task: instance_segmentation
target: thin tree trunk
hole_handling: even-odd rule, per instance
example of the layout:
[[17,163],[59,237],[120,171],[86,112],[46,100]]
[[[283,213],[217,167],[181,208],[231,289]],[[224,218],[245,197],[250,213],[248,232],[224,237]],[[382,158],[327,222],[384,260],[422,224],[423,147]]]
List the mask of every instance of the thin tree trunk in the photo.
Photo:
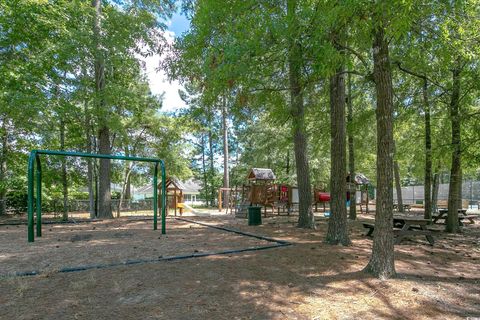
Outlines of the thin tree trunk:
[[214,179],[215,173],[214,162],[213,141],[212,132],[212,128],[210,128],[208,134],[209,152],[210,172],[209,176],[210,184],[210,206],[214,206],[215,192]]
[[131,174],[130,174],[127,179],[125,193],[125,200],[131,200]]
[[346,193],[347,191],[345,179],[347,175],[346,168],[346,140],[345,117],[345,84],[343,72],[343,67],[338,69],[336,74],[330,78],[330,112],[331,118],[330,122],[331,126],[331,167],[330,182],[331,198],[330,203],[331,211],[331,215],[328,222],[328,228],[326,236],[326,242],[330,244],[334,244],[351,245],[348,233],[348,229],[346,203]]
[[[61,160],[62,181],[63,199],[63,207],[62,220],[67,222],[68,218],[68,185],[67,176],[66,157],[62,157]],[[65,151],[65,122],[63,118],[63,115],[60,115],[60,147],[61,151]]]
[[[94,181],[93,174],[93,166],[91,158],[87,158],[87,185],[89,197],[89,207],[90,219],[94,219],[96,217],[95,200],[95,194],[93,185]],[[88,110],[88,106],[86,100],[84,104],[85,122],[85,127],[86,149],[86,153],[92,153],[92,145],[91,126],[91,122],[90,113]]]
[[348,89],[347,104],[348,112],[347,117],[348,139],[348,159],[350,179],[349,189],[350,197],[350,203],[349,218],[352,220],[356,220],[357,216],[356,209],[356,198],[355,175],[355,163],[354,144],[353,123],[353,112],[352,89],[351,76],[349,72],[348,77]]
[[7,176],[7,168],[8,146],[8,140],[9,136],[8,127],[8,119],[4,116],[2,120],[1,135],[1,139],[2,147],[1,145],[0,168],[0,215],[5,215],[7,210],[6,203],[6,199],[7,189],[5,184]]
[[460,231],[459,227],[458,216],[459,203],[461,202],[461,185],[462,181],[461,162],[461,128],[459,98],[460,100],[460,74],[461,70],[459,65],[460,63],[457,59],[455,68],[452,71],[452,92],[450,104],[450,112],[452,131],[452,157],[448,201],[448,214],[446,227],[446,231],[452,233],[456,233]]
[[[99,113],[99,124],[100,128],[98,133],[99,153],[104,154],[111,154],[110,135],[110,130],[107,121],[106,108],[104,99],[105,79],[105,64],[100,44],[101,24],[101,17],[102,13],[101,6],[101,0],[92,0],[92,5],[95,9],[94,30],[95,48],[95,78],[96,100]],[[111,204],[111,185],[110,159],[100,159],[99,173],[98,208],[98,217],[103,218],[113,218]]]
[[440,181],[440,164],[439,164],[433,177],[432,196],[432,211],[435,212],[437,211],[438,196]]
[[206,165],[206,156],[205,147],[206,149],[205,133],[202,133],[201,139],[202,147],[202,170],[204,186],[204,191],[206,204],[208,207],[208,193],[209,195],[208,188],[208,179]]
[[303,60],[299,39],[295,38],[299,25],[296,15],[297,0],[288,0],[287,5],[287,12],[289,39],[288,68],[289,68],[290,100],[295,153],[296,165],[297,179],[299,194],[299,213],[298,226],[302,228],[310,228],[315,229],[315,222],[312,207],[312,193],[309,174],[309,165],[307,151],[307,143],[304,108],[303,91],[301,80],[301,68]]
[[425,166],[424,189],[424,218],[431,220],[432,216],[432,197],[431,193],[432,175],[432,155],[431,132],[430,107],[428,96],[428,82],[425,77],[423,80],[423,99],[425,118]]
[[[227,108],[226,97],[224,94],[223,98],[222,112],[222,116],[223,138],[224,167],[223,184],[223,188],[229,188],[229,169],[228,165],[229,161],[229,152],[228,137],[227,114]],[[224,192],[223,206],[228,212],[229,200],[229,191]]]
[[400,176],[399,169],[399,165],[397,160],[394,160],[394,171],[395,181],[395,185],[397,196],[397,201],[398,211],[403,213],[404,211],[403,202],[403,198],[402,193]]
[[[374,34],[373,48],[374,72],[373,74],[376,88],[376,99],[377,107],[376,111],[377,133],[377,194],[376,205],[375,228],[373,242],[372,255],[364,271],[371,273],[381,279],[387,279],[395,276],[394,251],[393,216],[393,149],[394,145],[393,134],[393,92],[391,71],[388,44],[384,29],[385,21],[376,21],[376,27]],[[375,20],[379,16],[374,16]]]
[[286,165],[286,176],[288,177],[290,173],[290,149],[287,150]]
[[[119,201],[117,207],[117,212],[116,217],[120,219],[120,214],[122,206],[123,203],[126,197],[126,191],[128,183],[130,179],[131,174],[133,167],[133,162],[127,162],[125,165],[125,173],[122,186],[122,189]],[[128,152],[127,155],[128,157]]]

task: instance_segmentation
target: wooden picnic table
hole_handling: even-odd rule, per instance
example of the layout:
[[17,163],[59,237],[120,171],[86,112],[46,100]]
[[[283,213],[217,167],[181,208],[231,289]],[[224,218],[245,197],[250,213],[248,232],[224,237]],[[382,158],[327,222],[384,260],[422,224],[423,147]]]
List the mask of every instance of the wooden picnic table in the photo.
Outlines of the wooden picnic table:
[[424,235],[429,243],[434,246],[434,239],[431,230],[428,230],[426,226],[431,223],[429,219],[405,216],[394,216],[393,220],[394,222],[394,226],[402,227],[399,229],[394,229],[394,234],[396,235],[395,244],[399,244],[405,236],[412,235]]
[[[403,207],[404,211],[409,211],[409,213],[411,209],[411,205],[407,204],[403,204]],[[399,205],[397,204],[393,204],[393,209],[396,211],[398,211]]]
[[[463,226],[463,219],[467,219],[473,224],[475,223],[474,219],[476,215],[467,215],[467,209],[458,209],[458,213],[463,215],[464,216],[459,215],[458,217],[460,226]],[[444,208],[438,210],[438,215],[436,215],[432,216],[433,220],[432,222],[434,223],[438,223],[438,220],[447,218],[448,209]]]
[[[407,216],[394,215],[393,219],[393,223],[395,240],[395,244],[399,244],[403,239],[404,237],[412,235],[424,235],[429,243],[434,246],[434,240],[432,231],[428,230],[426,226],[431,222],[427,219]],[[373,235],[374,225],[369,223],[363,223],[364,227],[370,229],[366,235],[369,236]]]

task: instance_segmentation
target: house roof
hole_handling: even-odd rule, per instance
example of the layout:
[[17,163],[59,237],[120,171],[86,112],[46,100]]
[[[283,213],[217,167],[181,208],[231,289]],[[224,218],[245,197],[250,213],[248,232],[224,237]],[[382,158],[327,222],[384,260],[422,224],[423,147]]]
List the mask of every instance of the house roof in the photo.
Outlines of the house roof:
[[274,180],[276,179],[275,175],[271,169],[265,168],[252,168],[247,176],[248,181],[249,180]]
[[[174,184],[175,187],[182,190],[185,193],[199,193],[202,187],[199,181],[194,179],[190,179],[186,181],[182,181],[176,178],[172,177],[167,179],[167,188],[169,182]],[[153,188],[151,184],[148,184],[137,189],[136,193],[145,194],[152,193]]]

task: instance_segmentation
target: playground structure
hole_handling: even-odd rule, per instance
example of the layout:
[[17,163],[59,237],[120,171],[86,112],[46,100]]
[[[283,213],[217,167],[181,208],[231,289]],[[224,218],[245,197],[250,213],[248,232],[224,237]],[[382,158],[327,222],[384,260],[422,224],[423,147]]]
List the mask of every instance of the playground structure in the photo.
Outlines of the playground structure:
[[292,212],[295,203],[298,203],[298,189],[294,187],[284,184],[275,184],[275,175],[271,169],[261,168],[252,168],[249,172],[246,178],[247,182],[240,187],[228,188],[219,188],[219,196],[218,207],[221,212],[222,208],[222,192],[228,191],[229,195],[228,207],[225,210],[238,217],[246,218],[247,214],[247,208],[250,206],[262,206],[264,210],[264,217],[267,213],[267,208],[270,208],[272,213],[276,211],[278,215],[285,212],[288,216]]
[[330,202],[331,197],[329,192],[325,192],[323,188],[318,188],[320,189],[314,189],[314,200],[315,212],[319,211],[318,210],[318,204],[320,203],[323,207],[323,212],[327,211],[326,210],[326,204]]
[[[165,170],[165,165],[163,160],[151,158],[146,158],[127,156],[119,156],[103,154],[95,154],[75,152],[70,152],[46,150],[31,150],[28,162],[28,195],[27,204],[28,226],[28,242],[34,242],[34,209],[36,209],[36,229],[37,237],[42,237],[42,213],[41,209],[42,203],[42,172],[40,155],[67,156],[71,157],[92,158],[118,160],[136,161],[154,163],[153,187],[154,193],[153,209],[154,213],[153,224],[153,229],[157,231],[157,213],[158,209],[157,202],[158,167],[160,164],[161,170],[161,175],[162,179],[161,186],[162,193],[161,200],[165,204],[166,185]],[[162,205],[162,234],[166,234],[165,207]],[[34,204],[34,190],[36,192],[35,207]],[[35,166],[36,168],[36,178],[34,183]]]
[[[170,209],[174,209],[174,215],[177,216],[177,209],[181,217],[183,214],[184,206],[184,202],[183,191],[185,188],[179,180],[171,177],[166,180],[166,209],[168,215]],[[163,207],[160,201],[158,201],[158,205],[163,211]]]
[[347,185],[347,201],[351,200],[350,194],[354,192],[360,191],[360,201],[355,200],[356,204],[359,204],[360,208],[360,213],[369,213],[369,195],[368,191],[370,183],[369,179],[365,175],[361,173],[356,173],[354,179],[351,179],[351,174],[349,173],[346,179]]
[[[370,183],[369,179],[364,175],[360,173],[357,173],[352,181],[350,173],[346,176],[347,190],[347,202],[350,202],[350,205],[356,205],[359,204],[361,213],[365,212],[365,214],[369,212],[369,203],[368,187]],[[315,212],[319,211],[318,210],[318,204],[322,204],[324,213],[326,210],[326,204],[330,202],[331,197],[330,193],[325,191],[325,187],[321,187],[317,188],[314,188],[314,194],[313,198],[314,200]],[[355,204],[351,204],[351,194],[360,192],[360,202],[356,197]]]

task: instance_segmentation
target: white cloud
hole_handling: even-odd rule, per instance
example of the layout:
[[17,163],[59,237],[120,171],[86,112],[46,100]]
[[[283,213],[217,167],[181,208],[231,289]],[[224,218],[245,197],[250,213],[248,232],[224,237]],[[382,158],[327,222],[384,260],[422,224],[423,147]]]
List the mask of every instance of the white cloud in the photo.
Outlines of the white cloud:
[[[146,58],[141,58],[145,63],[145,73],[146,73],[150,88],[153,94],[159,95],[164,94],[162,111],[173,111],[187,107],[185,103],[180,97],[178,91],[184,87],[177,81],[169,81],[167,76],[164,70],[157,70],[160,63],[165,56],[159,55],[154,55]],[[173,43],[174,39],[174,33],[170,31],[165,31],[164,35],[169,43]]]

